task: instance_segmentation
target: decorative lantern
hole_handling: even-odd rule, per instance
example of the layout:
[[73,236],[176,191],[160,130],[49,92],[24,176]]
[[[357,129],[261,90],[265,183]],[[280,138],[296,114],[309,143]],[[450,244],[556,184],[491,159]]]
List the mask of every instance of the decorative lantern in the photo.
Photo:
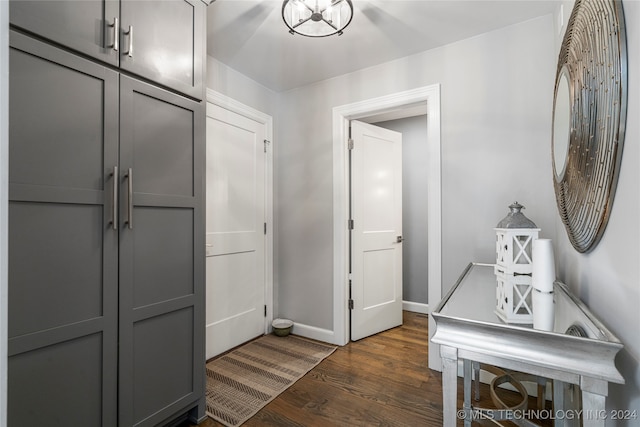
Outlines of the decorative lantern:
[[514,323],[529,324],[533,323],[532,290],[532,272],[533,268],[532,251],[533,243],[538,237],[539,228],[520,211],[525,208],[516,201],[509,206],[510,212],[496,227],[496,244],[497,262],[494,270],[497,280],[497,288],[496,292],[497,302],[495,313],[506,323]]

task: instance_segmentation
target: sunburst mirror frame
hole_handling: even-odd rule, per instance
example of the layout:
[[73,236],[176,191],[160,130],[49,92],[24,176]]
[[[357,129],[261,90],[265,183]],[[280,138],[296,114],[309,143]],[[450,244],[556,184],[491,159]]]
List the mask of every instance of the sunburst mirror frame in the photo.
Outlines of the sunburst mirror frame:
[[576,250],[583,253],[593,250],[602,237],[609,218],[618,180],[623,149],[627,109],[627,61],[626,34],[622,4],[620,0],[576,0],[560,50],[556,75],[552,134],[552,155],[555,195],[560,216],[565,226],[569,239]]

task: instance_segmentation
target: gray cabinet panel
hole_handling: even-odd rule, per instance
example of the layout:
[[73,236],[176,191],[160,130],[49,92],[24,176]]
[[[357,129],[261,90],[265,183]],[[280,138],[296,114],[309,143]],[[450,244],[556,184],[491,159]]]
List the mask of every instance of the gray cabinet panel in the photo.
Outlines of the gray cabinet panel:
[[10,0],[10,20],[11,24],[36,34],[82,53],[114,65],[118,65],[118,53],[112,47],[116,33],[113,26],[114,18],[119,16],[119,2],[115,0],[39,0]]
[[[19,425],[115,425],[117,409],[117,232],[108,226],[113,210],[112,191],[114,177],[109,175],[118,160],[117,72],[13,31],[10,36],[10,105],[9,260],[9,394],[11,398],[8,417]],[[26,407],[33,407],[38,416],[26,417]],[[73,124],[73,114],[78,114],[83,123]],[[77,99],[82,111],[74,105],[73,98]]]
[[[125,76],[120,77],[120,166],[124,174],[131,169],[133,179],[124,176],[121,203],[121,230],[119,240],[119,340],[119,392],[120,406],[119,421],[121,425],[156,425],[177,412],[196,405],[204,391],[204,226],[202,213],[204,132],[204,105]],[[128,221],[132,212],[133,222]]]
[[[105,121],[109,119],[104,108],[108,90],[117,90],[116,74],[87,61],[79,60],[74,56],[54,51],[48,52],[37,48],[44,46],[16,33],[12,38],[18,38],[29,51],[13,48],[10,52],[11,69],[20,71],[10,73],[10,86],[11,90],[10,107],[11,112],[10,141],[22,141],[10,145],[10,182],[15,183],[101,190],[103,186],[103,169],[105,145],[104,137]],[[64,66],[55,62],[56,59],[69,60]],[[77,158],[85,159],[78,163]]]
[[102,231],[103,215],[101,206],[42,203],[11,202],[9,209],[9,239],[10,243],[9,262],[9,302],[9,338],[103,316],[103,246]]
[[132,123],[132,131],[135,136],[133,140],[133,156],[135,160],[135,177],[136,191],[142,193],[177,195],[192,197],[193,193],[194,139],[193,119],[194,112],[182,106],[179,98],[173,99],[165,95],[157,99],[144,93],[134,91],[132,100],[131,113],[135,119]]
[[102,334],[98,333],[24,353],[10,358],[8,364],[10,373],[8,383],[8,425],[14,427],[49,426],[53,427],[86,426],[95,426],[106,425],[102,419],[102,402],[103,398],[102,379],[102,361],[103,355]]
[[135,245],[133,262],[135,268],[133,304],[136,308],[192,294],[194,289],[193,274],[193,209],[162,208],[140,207],[134,212],[135,234],[135,239],[144,242],[144,245]]
[[190,395],[194,390],[193,339],[193,309],[190,307],[138,322],[134,325],[133,342],[133,373],[134,389],[133,400],[135,425],[158,412],[158,408],[164,408]]
[[[131,0],[122,0],[121,5],[122,26],[123,30],[122,41],[123,50],[120,64],[121,68],[198,99],[203,99],[203,87],[205,48],[205,4],[200,0],[168,0],[155,2]],[[133,38],[127,33],[131,27],[133,31]],[[132,48],[131,57],[126,53]]]

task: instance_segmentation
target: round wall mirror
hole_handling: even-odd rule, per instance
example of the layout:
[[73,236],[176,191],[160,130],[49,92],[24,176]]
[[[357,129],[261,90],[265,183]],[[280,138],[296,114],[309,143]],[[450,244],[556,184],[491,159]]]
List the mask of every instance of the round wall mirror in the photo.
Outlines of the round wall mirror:
[[567,69],[563,68],[555,88],[553,118],[552,148],[553,156],[552,156],[556,178],[561,180],[565,172],[567,163],[569,146],[570,145],[571,113],[569,78]]
[[627,106],[627,58],[625,26],[622,2],[618,0],[576,0],[568,24],[559,55],[555,86],[552,137],[552,156],[555,194],[559,213],[570,241],[578,252],[590,252],[601,239],[610,216],[618,179],[623,151]]

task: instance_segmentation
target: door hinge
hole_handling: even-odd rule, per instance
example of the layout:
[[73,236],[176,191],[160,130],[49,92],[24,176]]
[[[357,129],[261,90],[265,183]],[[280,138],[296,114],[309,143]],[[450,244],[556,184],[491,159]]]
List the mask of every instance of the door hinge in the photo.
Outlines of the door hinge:
[[355,309],[354,308],[354,301],[353,299],[349,299],[348,302],[348,308],[351,310]]
[[353,219],[349,219],[348,222],[348,228],[349,230],[353,230],[354,228],[354,221]]
[[264,317],[267,317],[267,305],[264,305]]
[[265,139],[264,141],[263,139],[264,145],[264,153],[268,152],[267,151],[267,147],[269,143],[270,145],[270,141]]
[[354,148],[354,140],[350,138],[348,140],[348,148],[349,150],[353,150]]
[[267,233],[267,224],[265,221],[264,226],[264,235],[268,234]]

